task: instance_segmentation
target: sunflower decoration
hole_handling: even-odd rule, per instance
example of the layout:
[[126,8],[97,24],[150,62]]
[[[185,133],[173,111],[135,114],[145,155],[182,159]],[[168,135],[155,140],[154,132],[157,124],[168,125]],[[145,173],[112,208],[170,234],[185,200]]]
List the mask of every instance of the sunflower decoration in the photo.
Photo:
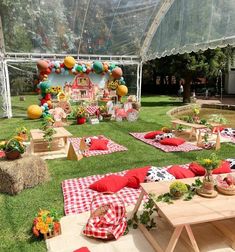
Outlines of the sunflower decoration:
[[113,81],[109,81],[107,84],[107,88],[110,90],[116,90],[119,84],[119,81],[117,80]]

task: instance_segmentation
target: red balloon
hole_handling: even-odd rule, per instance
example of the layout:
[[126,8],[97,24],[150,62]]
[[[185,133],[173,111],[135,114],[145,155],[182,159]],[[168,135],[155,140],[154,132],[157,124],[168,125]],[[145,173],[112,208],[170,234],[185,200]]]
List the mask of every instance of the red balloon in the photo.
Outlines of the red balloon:
[[119,67],[115,67],[112,71],[112,77],[115,79],[120,79],[123,73],[121,68]]
[[46,101],[51,100],[51,94],[47,93],[44,98]]
[[37,63],[37,67],[40,71],[45,70],[49,67],[49,65],[47,61],[43,60],[38,60]]
[[47,102],[46,99],[43,98],[43,100],[42,98],[40,102],[41,104],[42,105]]

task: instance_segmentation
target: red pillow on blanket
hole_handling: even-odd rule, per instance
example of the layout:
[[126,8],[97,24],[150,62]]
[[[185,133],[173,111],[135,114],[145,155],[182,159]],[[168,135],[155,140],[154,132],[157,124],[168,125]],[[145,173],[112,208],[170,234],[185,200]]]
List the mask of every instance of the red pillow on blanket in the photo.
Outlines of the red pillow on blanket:
[[128,179],[127,187],[135,188],[139,188],[141,182],[142,184],[145,180],[146,175],[150,167],[151,166],[144,166],[146,167],[137,168],[129,170],[128,170],[124,176],[125,177]]
[[164,145],[178,146],[184,143],[186,141],[182,138],[166,138],[160,141],[160,143]]
[[165,133],[162,131],[152,131],[154,132],[150,132],[144,135],[144,138],[147,139],[154,139],[156,135],[163,134]]
[[74,252],[90,252],[90,250],[86,247],[82,247],[80,248],[73,251]]
[[114,193],[120,190],[127,185],[129,179],[123,176],[113,175],[109,175],[95,182],[88,187],[91,189],[100,192],[110,192]]
[[171,167],[167,169],[167,173],[168,172],[173,175],[176,179],[188,178],[195,177],[195,175],[191,170],[184,168],[181,167],[177,165],[175,165],[171,166]]
[[[226,173],[230,173],[231,171],[230,165],[228,161],[222,161],[221,165],[217,168],[212,171],[212,174],[219,174]],[[205,174],[205,170],[202,166],[195,162],[193,162],[189,165],[189,169],[197,176],[201,176]]]
[[189,169],[197,176],[203,176],[205,173],[205,169],[200,165],[196,162],[192,162],[189,166]]
[[222,131],[226,128],[221,126],[217,126],[213,128],[213,133],[217,133],[219,130],[221,132]]
[[107,145],[109,141],[106,139],[98,139],[92,138],[91,141],[91,145],[89,149],[90,150],[108,150],[108,149]]
[[231,172],[230,163],[227,161],[222,161],[221,165],[217,168],[212,171],[213,175],[214,174],[230,173]]

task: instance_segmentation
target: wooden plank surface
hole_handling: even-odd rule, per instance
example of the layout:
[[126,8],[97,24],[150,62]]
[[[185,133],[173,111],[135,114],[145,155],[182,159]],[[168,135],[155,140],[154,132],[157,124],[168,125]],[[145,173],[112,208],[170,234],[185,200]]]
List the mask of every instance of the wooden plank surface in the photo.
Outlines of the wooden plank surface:
[[[188,201],[182,201],[184,199],[174,200],[174,204],[169,204],[162,202],[155,202],[157,206],[168,221],[175,227],[179,225],[203,223],[226,219],[231,218],[235,218],[235,196],[229,196],[218,194],[217,198],[204,198],[200,196],[195,195],[192,200]],[[169,187],[172,182],[159,182],[155,183],[142,183],[141,185],[147,194],[153,193],[157,196],[163,193],[169,192]],[[178,181],[190,184],[195,181],[195,178],[188,179],[183,179]]]
[[[71,133],[66,130],[66,129],[62,127],[57,127],[59,128],[54,128],[56,132],[53,136],[53,138],[58,138],[71,137],[72,135]],[[43,134],[44,134],[42,130],[38,129],[34,129],[30,130],[31,137],[33,141],[42,140],[43,140]]]

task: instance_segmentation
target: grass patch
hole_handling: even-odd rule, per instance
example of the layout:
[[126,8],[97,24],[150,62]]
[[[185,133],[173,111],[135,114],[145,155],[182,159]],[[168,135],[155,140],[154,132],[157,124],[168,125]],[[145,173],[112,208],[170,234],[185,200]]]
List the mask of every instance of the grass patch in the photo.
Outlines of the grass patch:
[[[120,123],[114,122],[106,122],[95,125],[72,125],[66,128],[75,136],[85,136],[102,134],[127,147],[129,151],[116,153],[108,155],[84,158],[80,161],[68,161],[64,159],[51,160],[47,161],[51,177],[50,181],[31,189],[25,190],[18,195],[14,196],[9,196],[4,194],[0,194],[0,227],[1,231],[0,247],[0,251],[20,251],[24,252],[33,251],[46,251],[45,243],[31,238],[31,229],[32,221],[39,208],[56,208],[60,214],[63,215],[63,198],[61,188],[61,183],[64,179],[88,176],[95,174],[104,174],[110,172],[115,172],[135,167],[139,167],[147,165],[163,166],[173,164],[181,164],[190,162],[196,159],[200,152],[195,151],[187,153],[165,153],[135,139],[127,133],[132,132],[139,132],[156,130],[164,126],[170,126],[170,119],[166,114],[166,112],[176,106],[183,105],[178,99],[165,96],[156,96],[154,97],[143,97],[142,102],[142,106],[139,120],[134,123],[124,122]],[[9,138],[16,128],[23,125],[30,129],[39,127],[42,120],[28,120],[26,116],[27,106],[31,104],[37,104],[38,100],[37,96],[27,96],[25,101],[19,101],[18,97],[12,97],[13,111],[13,115],[23,115],[20,117],[15,117],[11,119],[0,119],[0,139]],[[217,152],[220,159],[224,158],[235,157],[235,150],[234,145],[228,144],[222,144],[222,148]],[[208,155],[212,152],[204,150]]]

